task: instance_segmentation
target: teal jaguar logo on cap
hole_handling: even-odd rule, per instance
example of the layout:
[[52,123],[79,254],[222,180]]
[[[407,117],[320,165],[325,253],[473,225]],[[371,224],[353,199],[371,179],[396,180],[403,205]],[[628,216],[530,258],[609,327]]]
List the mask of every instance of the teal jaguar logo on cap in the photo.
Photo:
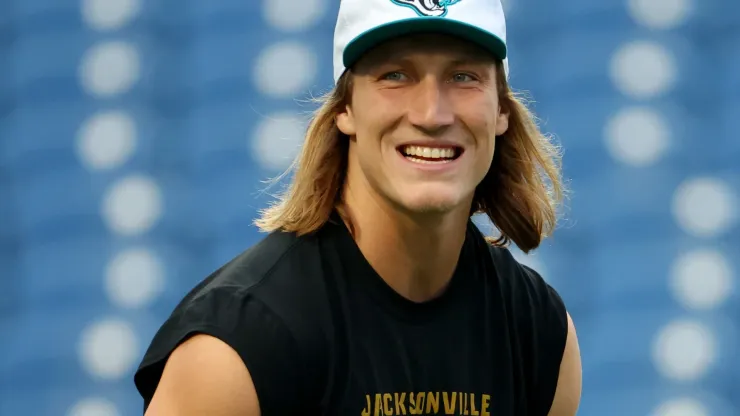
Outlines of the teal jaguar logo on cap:
[[400,6],[408,7],[414,10],[419,16],[436,17],[444,17],[448,11],[448,7],[453,5],[463,0],[389,0],[392,2]]
[[341,0],[334,35],[333,57],[335,82],[366,53],[373,48],[392,39],[420,33],[435,33],[453,36],[476,45],[503,61],[504,70],[508,76],[508,64],[506,38],[506,21],[501,0]]

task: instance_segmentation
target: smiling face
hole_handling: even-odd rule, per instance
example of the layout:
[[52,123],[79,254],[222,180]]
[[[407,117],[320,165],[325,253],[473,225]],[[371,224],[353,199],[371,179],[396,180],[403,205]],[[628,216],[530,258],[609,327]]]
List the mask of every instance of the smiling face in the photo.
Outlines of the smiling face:
[[388,42],[374,49],[363,57],[353,69],[351,101],[336,119],[338,128],[350,137],[347,183],[350,189],[360,187],[395,207],[410,213],[444,213],[460,209],[469,211],[476,187],[486,175],[492,163],[496,136],[505,133],[508,127],[508,115],[501,112],[496,84],[496,65],[493,57],[469,43],[452,37],[432,34],[409,36]]

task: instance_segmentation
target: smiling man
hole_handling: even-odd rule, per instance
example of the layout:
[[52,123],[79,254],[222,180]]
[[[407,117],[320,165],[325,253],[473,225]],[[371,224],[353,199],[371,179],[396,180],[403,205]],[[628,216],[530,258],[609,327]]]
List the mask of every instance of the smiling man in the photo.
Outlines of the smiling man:
[[[276,204],[264,211],[257,224],[268,236],[208,277],[184,298],[155,336],[134,378],[148,415],[272,416],[303,415],[432,415],[575,416],[581,395],[581,365],[576,331],[560,295],[533,270],[517,262],[505,246],[512,242],[525,251],[535,250],[556,225],[556,208],[561,192],[558,151],[537,128],[532,115],[509,89],[504,15],[499,0],[342,0],[335,35],[335,85],[311,121],[290,188]],[[484,237],[470,219],[476,212],[488,216],[501,233],[495,240]]]

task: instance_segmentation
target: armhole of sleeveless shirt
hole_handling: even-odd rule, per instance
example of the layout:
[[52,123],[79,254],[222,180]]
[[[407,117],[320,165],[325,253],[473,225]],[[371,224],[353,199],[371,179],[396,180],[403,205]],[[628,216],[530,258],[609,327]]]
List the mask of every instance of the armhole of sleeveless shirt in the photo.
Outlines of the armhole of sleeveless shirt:
[[537,307],[534,332],[534,341],[538,358],[534,376],[536,380],[536,389],[534,402],[538,403],[538,415],[546,416],[549,411],[554,398],[559,379],[560,367],[565,349],[568,331],[567,310],[563,301],[558,292],[535,271],[527,266],[521,265],[523,275],[530,279],[533,290],[533,298],[540,301]]
[[[559,377],[559,372],[568,332],[566,307],[558,292],[542,278],[538,272],[529,267],[518,262],[509,251],[503,248],[492,247],[491,251],[495,269],[508,293],[511,303],[509,307],[514,310],[517,322],[511,323],[524,330],[516,332],[526,336],[527,347],[536,355],[533,360],[526,360],[525,365],[529,367],[526,372],[535,391],[529,394],[528,403],[535,403],[536,416],[546,416],[553,400]],[[519,299],[528,300],[520,303]]]

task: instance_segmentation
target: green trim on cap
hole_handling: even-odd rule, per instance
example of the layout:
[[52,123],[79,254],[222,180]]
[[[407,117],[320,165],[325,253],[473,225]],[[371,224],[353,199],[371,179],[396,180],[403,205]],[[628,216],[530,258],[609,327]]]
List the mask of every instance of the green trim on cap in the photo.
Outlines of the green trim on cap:
[[393,22],[376,27],[359,35],[346,46],[343,56],[343,63],[346,69],[353,65],[370,49],[381,43],[396,37],[411,34],[429,32],[447,34],[465,39],[475,43],[484,49],[490,52],[496,57],[503,60],[507,55],[507,48],[504,42],[496,35],[472,25],[447,18],[437,17],[416,17]]

